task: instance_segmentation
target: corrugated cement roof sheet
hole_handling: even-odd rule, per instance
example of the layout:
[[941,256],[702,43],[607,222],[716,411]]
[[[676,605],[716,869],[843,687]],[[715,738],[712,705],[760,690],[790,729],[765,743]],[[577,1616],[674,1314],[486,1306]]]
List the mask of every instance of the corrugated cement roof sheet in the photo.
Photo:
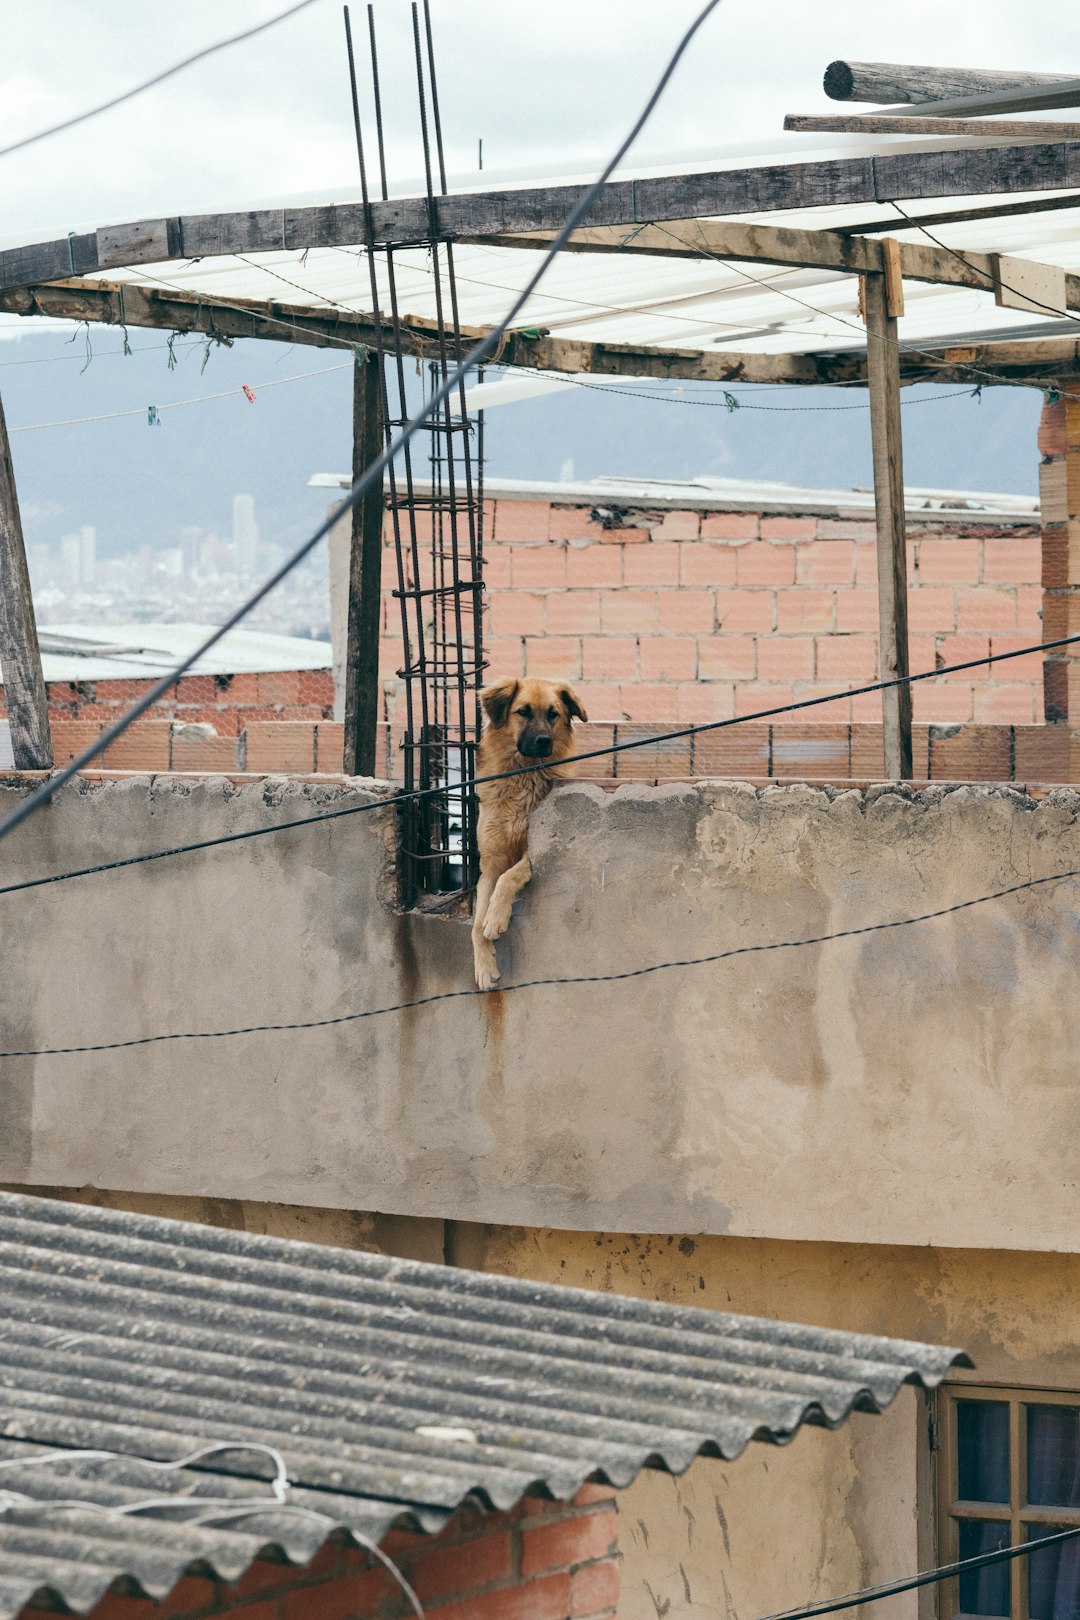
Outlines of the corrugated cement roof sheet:
[[[934,1386],[963,1355],[953,1349],[732,1316],[3,1193],[0,1197],[0,1618],[8,1620],[37,1592],[85,1613],[114,1582],[161,1598],[192,1565],[233,1581],[267,1548],[305,1564],[333,1530],[376,1540],[396,1521],[435,1530],[466,1496],[504,1510],[535,1489],[565,1500],[590,1477],[625,1486],[646,1465],[681,1472],[700,1453],[733,1458],[754,1438],[786,1443],[804,1422],[838,1426],[854,1409],[879,1411],[906,1381]],[[289,1482],[281,1504],[271,1490],[278,1465],[262,1447],[278,1452]],[[162,1468],[206,1447],[227,1447],[187,1466]],[[86,1449],[122,1454],[105,1459],[77,1455]]]
[[[168,624],[131,622],[105,625],[68,623],[38,627],[45,682],[160,678],[210,636],[213,626],[185,623]],[[330,669],[331,644],[259,630],[233,629],[192,667],[192,674],[232,675],[247,672]]]

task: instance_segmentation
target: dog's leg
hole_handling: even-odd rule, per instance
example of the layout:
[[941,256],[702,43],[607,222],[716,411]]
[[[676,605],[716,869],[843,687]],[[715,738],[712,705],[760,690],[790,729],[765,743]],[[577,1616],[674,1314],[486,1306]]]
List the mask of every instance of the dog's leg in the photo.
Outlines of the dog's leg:
[[514,899],[531,878],[531,865],[528,852],[517,863],[508,869],[498,878],[487,906],[482,928],[483,937],[490,942],[503,936],[509,926]]
[[477,885],[472,933],[475,980],[480,990],[490,990],[500,977],[494,945],[485,937],[484,925],[490,902],[498,883],[499,872],[482,869]]

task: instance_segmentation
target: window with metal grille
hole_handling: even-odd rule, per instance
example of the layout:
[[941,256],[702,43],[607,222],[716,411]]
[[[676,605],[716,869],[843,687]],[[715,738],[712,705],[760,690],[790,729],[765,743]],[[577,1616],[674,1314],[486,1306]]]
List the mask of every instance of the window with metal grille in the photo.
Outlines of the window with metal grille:
[[[940,1390],[939,1456],[940,1562],[949,1563],[1080,1525],[1080,1393],[977,1386],[951,1386]],[[941,1585],[940,1614],[944,1620],[966,1615],[1008,1617],[1012,1620],[1080,1620],[1080,1537],[1028,1555],[965,1573]]]

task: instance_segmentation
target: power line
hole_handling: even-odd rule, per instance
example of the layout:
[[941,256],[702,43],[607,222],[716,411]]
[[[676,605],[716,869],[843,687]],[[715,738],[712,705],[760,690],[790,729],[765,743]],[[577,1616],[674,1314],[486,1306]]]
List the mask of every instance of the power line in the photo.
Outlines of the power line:
[[[573,764],[757,721],[832,702],[878,692],[1014,658],[1052,650],[1080,641],[1079,634],[1072,636],[917,673],[717,721],[698,724],[667,733],[611,744],[567,757],[561,764]],[[397,792],[393,796],[358,805],[344,807],[310,816],[141,854],[0,887],[0,896],[8,894],[242,841],[445,794],[450,788],[438,786]],[[453,791],[459,793],[494,782],[550,769],[550,761],[539,761],[514,769],[453,784]]]
[[689,45],[721,0],[708,0],[680,39],[638,118],[594,183],[583,193],[531,278],[502,321],[475,345],[394,438],[356,480],[347,497],[264,583],[223,622],[215,631],[147,691],[131,708],[83,751],[29,795],[0,824],[0,840],[51,799],[61,787],[116,740],[145,711],[284,580],[317,545],[346,511],[356,507],[372,483],[382,481],[385,471],[432,413],[437,412],[470,372],[493,352],[528,300],[646,124]]
[[[670,960],[606,974],[544,977],[499,987],[496,993],[509,994],[533,989],[628,982],[672,969],[715,965],[741,956],[802,948],[897,929],[935,920],[1008,896],[1080,876],[1079,868],[1035,878],[924,913],[812,936],[735,947],[699,957]],[[471,988],[440,992],[384,1006],[310,1020],[242,1026],[228,1029],[172,1032],[76,1046],[0,1051],[0,1059],[50,1056],[85,1055],[181,1041],[225,1039],[264,1033],[294,1032],[341,1026],[450,1001],[488,996],[494,992]]]
[[240,43],[268,30],[311,5],[316,0],[298,0],[297,4],[257,25],[200,50],[126,91],[92,108],[0,149],[1,158],[56,134],[81,124],[136,97],[193,65],[233,45]]
[[899,1581],[862,1589],[835,1600],[768,1616],[764,1620],[812,1620],[816,1616],[821,1616],[946,1580],[964,1572],[1011,1560],[1080,1536],[1080,1527],[1073,1527],[1045,1536],[958,1561]]

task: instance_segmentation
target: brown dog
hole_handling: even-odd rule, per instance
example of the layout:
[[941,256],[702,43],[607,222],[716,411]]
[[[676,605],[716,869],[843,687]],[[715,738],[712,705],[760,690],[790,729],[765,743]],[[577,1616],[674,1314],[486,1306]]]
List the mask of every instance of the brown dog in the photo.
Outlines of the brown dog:
[[568,684],[546,680],[503,678],[480,694],[486,721],[477,754],[477,777],[518,770],[540,761],[548,761],[541,768],[477,787],[479,813],[477,834],[480,863],[472,935],[476,983],[481,990],[492,989],[499,976],[494,943],[508,928],[514,899],[532,876],[528,852],[528,820],[534,808],[547,797],[556,781],[572,778],[574,765],[561,763],[572,751],[572,720],[588,718],[575,692]]

